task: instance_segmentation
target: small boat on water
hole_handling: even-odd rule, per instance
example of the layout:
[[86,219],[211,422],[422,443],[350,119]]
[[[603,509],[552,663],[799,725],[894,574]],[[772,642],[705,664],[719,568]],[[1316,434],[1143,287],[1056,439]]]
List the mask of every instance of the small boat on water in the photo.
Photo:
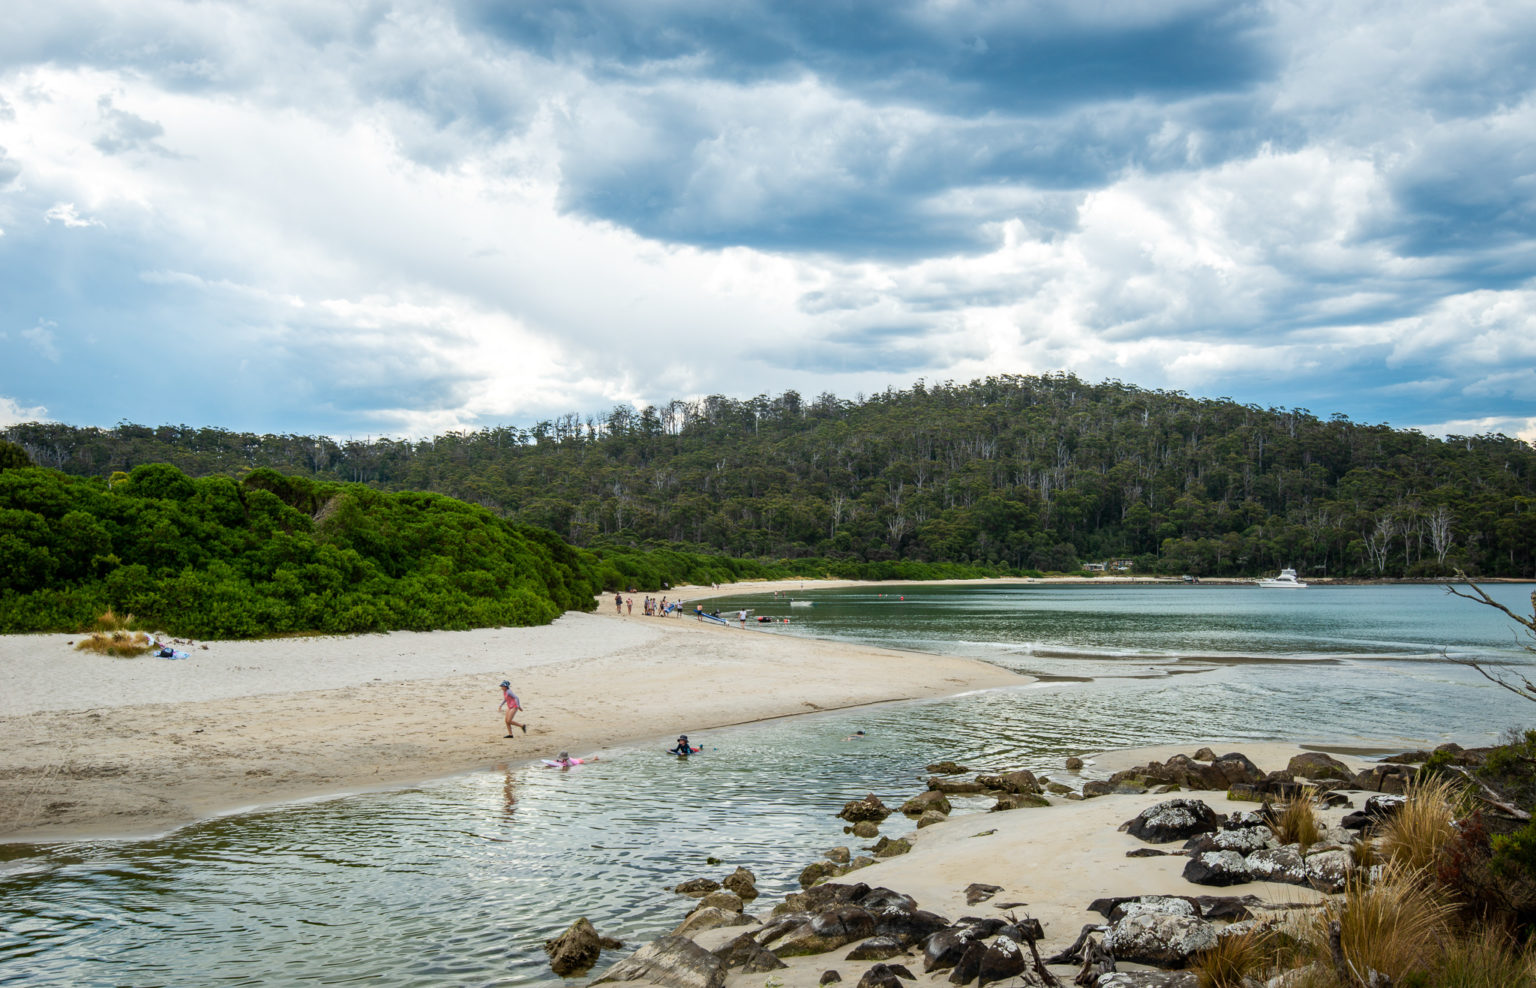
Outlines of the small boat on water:
[[809,600],[792,600],[789,602],[791,607],[809,607],[813,606],[814,602]]
[[1290,568],[1281,569],[1280,574],[1276,577],[1262,579],[1257,582],[1258,586],[1262,588],[1307,588],[1308,584],[1298,580],[1295,569]]

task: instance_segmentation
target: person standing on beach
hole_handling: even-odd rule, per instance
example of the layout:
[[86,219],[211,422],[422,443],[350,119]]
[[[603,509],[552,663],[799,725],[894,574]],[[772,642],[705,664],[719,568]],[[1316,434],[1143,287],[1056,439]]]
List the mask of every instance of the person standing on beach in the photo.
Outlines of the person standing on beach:
[[507,733],[506,737],[511,738],[515,736],[512,732],[513,727],[519,727],[526,734],[527,726],[514,720],[515,715],[521,708],[519,700],[510,688],[510,681],[503,680],[500,685],[503,695],[503,700],[498,709],[505,707],[505,721]]
[[746,623],[748,612],[745,608],[738,611],[738,617],[740,625],[743,630],[746,628]]
[[617,613],[621,615],[623,614],[623,600],[622,595],[616,593],[614,597],[614,601]]

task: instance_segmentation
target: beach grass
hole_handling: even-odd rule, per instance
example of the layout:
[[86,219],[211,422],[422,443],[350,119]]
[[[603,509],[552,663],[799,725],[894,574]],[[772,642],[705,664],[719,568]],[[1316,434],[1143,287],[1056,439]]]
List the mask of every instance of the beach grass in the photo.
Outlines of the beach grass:
[[149,652],[155,645],[149,634],[132,629],[136,619],[131,613],[119,616],[109,609],[95,620],[95,630],[76,643],[76,650],[92,652],[110,657],[125,658],[135,657]]

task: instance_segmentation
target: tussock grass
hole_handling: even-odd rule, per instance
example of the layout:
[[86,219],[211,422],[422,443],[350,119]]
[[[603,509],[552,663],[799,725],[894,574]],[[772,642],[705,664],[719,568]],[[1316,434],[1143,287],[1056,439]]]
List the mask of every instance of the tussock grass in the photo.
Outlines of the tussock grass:
[[1311,924],[1307,938],[1318,967],[1332,971],[1333,961],[1329,940],[1331,922],[1340,925],[1340,943],[1344,957],[1360,976],[1369,979],[1368,971],[1375,971],[1400,984],[1407,974],[1432,970],[1450,938],[1454,909],[1427,873],[1394,863],[1386,865],[1379,880],[1369,884],[1361,874],[1351,879],[1341,899],[1329,901]]
[[1271,830],[1282,844],[1299,844],[1303,852],[1311,845],[1319,842],[1323,834],[1323,828],[1316,811],[1316,790],[1307,786],[1297,795],[1279,807],[1270,826]]
[[1432,971],[1408,976],[1403,981],[1404,988],[1419,986],[1442,988],[1504,988],[1536,985],[1536,949],[1529,945],[1522,951],[1507,933],[1499,929],[1488,928],[1447,944]]
[[95,626],[96,630],[77,642],[76,649],[113,657],[133,657],[145,654],[153,647],[150,637],[145,633],[132,630],[135,617],[131,614],[119,616],[109,609],[96,619]]
[[1279,963],[1280,939],[1272,926],[1260,926],[1240,935],[1221,937],[1213,948],[1199,955],[1193,967],[1193,972],[1200,988],[1246,988],[1245,979],[1261,981]]
[[1377,843],[1382,856],[1394,863],[1410,870],[1432,869],[1439,864],[1447,845],[1455,836],[1455,806],[1459,798],[1459,790],[1454,780],[1441,777],[1417,784],[1409,790],[1405,804],[1398,812],[1382,825]]

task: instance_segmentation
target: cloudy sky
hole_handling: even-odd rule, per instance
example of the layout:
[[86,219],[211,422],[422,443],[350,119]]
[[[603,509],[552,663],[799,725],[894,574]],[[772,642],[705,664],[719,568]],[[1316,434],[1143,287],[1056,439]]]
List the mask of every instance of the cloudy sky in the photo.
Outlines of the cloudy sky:
[[937,380],[1056,371],[1445,433],[1536,433],[1536,8],[1529,0],[1271,0],[804,0],[399,0],[13,0],[0,48],[0,424],[38,418],[87,425],[184,423],[263,432],[419,435],[710,394],[857,394]]

